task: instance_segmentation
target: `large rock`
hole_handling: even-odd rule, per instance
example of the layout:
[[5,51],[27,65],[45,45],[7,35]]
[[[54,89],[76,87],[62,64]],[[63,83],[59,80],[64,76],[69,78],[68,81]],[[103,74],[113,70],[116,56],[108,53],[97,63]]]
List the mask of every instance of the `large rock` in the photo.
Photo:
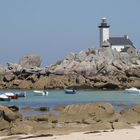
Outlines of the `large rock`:
[[34,83],[32,87],[36,89],[37,89],[41,88],[39,89],[47,88],[51,89],[58,88],[64,88],[69,86],[70,87],[77,86],[78,84],[78,86],[84,83],[85,82],[85,78],[83,76],[73,75],[49,75],[51,76],[43,77],[45,76],[40,76],[40,78]]
[[9,122],[4,120],[4,119],[1,118],[0,121],[0,131],[7,129],[10,129],[10,123]]
[[63,113],[74,114],[85,114],[90,115],[95,114],[99,117],[102,116],[106,116],[114,114],[115,111],[113,106],[111,104],[107,103],[90,103],[86,104],[82,104],[70,105],[66,106],[63,112]]
[[60,62],[62,63],[56,63],[56,64],[49,67],[49,69],[52,73],[57,74],[78,74],[76,73],[80,74],[89,75],[93,74],[92,75],[96,73],[96,66],[95,61],[92,60],[98,60],[98,57],[96,55],[96,51],[93,49],[87,49],[87,50],[79,52],[78,54],[74,54],[72,53],[64,58],[65,59]]
[[[86,104],[82,104],[70,105],[66,106],[64,110],[63,111],[62,116],[68,116],[64,118],[67,118],[72,121],[72,119],[81,120],[89,118],[91,118],[96,121],[104,121],[104,120],[112,122],[114,120],[118,119],[119,115],[116,114],[114,108],[111,104],[107,103],[90,103]],[[65,121],[67,121],[66,119]]]
[[110,123],[106,121],[103,121],[96,123],[91,126],[92,130],[111,130],[112,128],[112,127],[111,123]]
[[123,73],[123,72],[119,70],[115,67],[109,64],[110,65],[107,64],[103,66],[101,67],[100,65],[100,69],[98,65],[99,71],[98,69],[98,74],[107,75],[114,75],[118,74]]
[[5,69],[4,68],[0,66],[0,75],[6,74],[5,73]]
[[116,77],[114,77],[114,79],[110,76],[106,76],[108,77],[104,76],[100,75],[102,76],[97,75],[99,76],[89,77],[88,77],[90,81],[91,81],[94,88],[99,89],[116,89],[120,88],[120,83],[118,82]]
[[96,50],[93,48],[89,48],[84,51],[80,51],[76,56],[75,54],[75,60],[78,61],[82,62],[83,61],[91,61],[95,58],[93,57],[96,57]]
[[39,55],[33,54],[29,54],[31,55],[27,55],[23,56],[19,62],[20,65],[24,68],[29,68],[36,67],[40,67],[41,63],[41,59]]
[[81,52],[77,54],[71,54],[65,57],[66,58],[62,60],[61,63],[56,63],[56,64],[49,67],[49,69],[52,73],[57,74],[70,74],[75,73],[84,75],[88,75],[93,76],[93,75],[102,73],[104,75],[109,74],[113,75],[117,73],[124,73],[125,70],[129,68],[128,67],[122,59],[120,53],[108,47],[109,48],[100,48],[97,53],[97,51],[93,49],[89,49]]
[[20,85],[18,84],[20,84],[22,80],[16,79],[14,80],[13,81],[13,85],[18,86]]
[[40,122],[49,123],[47,122],[52,123],[55,121],[58,122],[58,116],[51,113],[47,113],[49,114],[44,115],[46,114],[42,115],[32,116],[26,117],[27,120],[32,121]]
[[24,120],[22,121],[16,121],[11,129],[11,135],[23,134],[27,135],[29,134],[40,135],[38,136],[48,134],[50,129],[53,127],[52,123],[48,123],[47,121],[45,122],[46,121],[41,121],[41,118],[39,122],[37,121]]
[[71,53],[69,55],[65,56],[66,61],[67,60],[71,60],[70,61],[75,59],[76,55],[77,54]]
[[121,58],[120,57],[119,51],[118,53],[116,50],[114,50],[108,47],[106,48],[100,48],[98,54],[100,57],[100,58],[104,58],[104,60],[105,60],[109,63],[107,64],[111,64],[115,59]]
[[119,89],[120,87],[119,88],[119,83],[113,81],[111,82],[104,83],[100,82],[101,83],[96,83],[92,86],[94,86],[94,88],[99,89]]
[[76,60],[71,60],[71,61],[66,59],[65,60],[64,59],[60,65],[53,66],[50,71],[55,74],[60,75],[69,74],[73,74],[76,72],[74,71],[77,66],[78,64],[79,66],[79,62],[75,61]]
[[[44,89],[45,85],[46,85],[47,79],[48,78],[42,76],[33,84],[33,88],[36,89]],[[46,86],[47,88],[49,87],[47,86]]]
[[7,74],[9,75],[5,75],[3,81],[5,82],[9,82],[14,80],[15,78],[16,77],[12,74]]
[[87,56],[87,55],[86,51],[81,51],[78,55],[77,53],[76,59],[77,57],[77,60],[81,62],[85,60]]
[[96,66],[94,62],[95,61],[90,62],[82,61],[83,62],[79,63],[80,64],[76,66],[78,67],[75,67],[74,71],[78,73],[78,74],[85,75],[92,75],[96,74],[97,70],[96,71]]
[[130,87],[128,88],[133,87],[140,88],[140,78],[135,77],[131,77],[127,80],[131,80],[129,81],[131,82],[127,83],[127,87]]
[[133,65],[131,59],[130,54],[129,54],[125,52],[122,52],[120,53],[121,59],[127,66],[132,66]]
[[32,125],[27,123],[23,121],[24,122],[19,122],[14,125],[11,129],[11,133],[12,135],[23,134],[27,134],[25,135],[33,133],[33,126]]
[[14,121],[18,119],[21,119],[22,117],[22,115],[18,112],[14,112],[7,107],[5,106],[0,106],[1,117],[5,120],[9,122]]
[[140,104],[136,105],[132,107],[131,107],[128,109],[122,110],[121,113],[121,118],[118,120],[121,121],[129,123],[140,123]]
[[119,70],[124,71],[128,69],[129,68],[124,62],[119,59],[115,59],[112,63],[113,67],[114,66]]
[[16,81],[16,83],[18,86],[17,87],[21,89],[31,89],[32,85],[32,82],[27,80],[20,80],[20,82]]
[[4,88],[3,87],[3,80],[5,73],[5,69],[4,68],[0,66],[0,89]]
[[115,129],[128,129],[132,128],[128,123],[122,122],[113,122],[112,126],[114,130]]
[[127,76],[132,77],[136,77],[140,78],[140,66],[136,66],[138,67],[132,67],[130,68],[125,71]]
[[7,62],[7,71],[5,72],[21,72],[22,70],[22,69],[21,65],[14,63]]

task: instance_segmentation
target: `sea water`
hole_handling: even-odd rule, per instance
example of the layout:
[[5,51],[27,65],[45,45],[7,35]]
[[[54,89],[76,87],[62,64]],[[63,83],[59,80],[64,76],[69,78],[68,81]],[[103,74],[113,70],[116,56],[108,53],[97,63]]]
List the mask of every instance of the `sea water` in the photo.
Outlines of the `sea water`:
[[[48,90],[49,94],[46,96],[36,96],[33,91],[34,90],[27,90],[27,96],[24,98],[19,98],[16,100],[12,100],[8,102],[6,101],[0,101],[0,105],[6,105],[10,106],[14,105],[19,107],[20,108],[27,106],[29,106],[33,108],[35,108],[43,106],[49,106],[52,111],[53,109],[53,107],[59,105],[65,105],[79,103],[83,103],[104,102],[108,102],[112,104],[119,109],[118,104],[123,104],[127,106],[140,103],[140,94],[127,94],[123,92],[125,91],[98,91],[80,90],[75,94],[64,94],[66,93],[62,90]],[[42,113],[40,112],[28,110],[20,110],[25,116],[30,115],[34,115]],[[0,90],[0,94],[7,92],[11,92],[15,93],[17,92],[21,92],[21,90]]]

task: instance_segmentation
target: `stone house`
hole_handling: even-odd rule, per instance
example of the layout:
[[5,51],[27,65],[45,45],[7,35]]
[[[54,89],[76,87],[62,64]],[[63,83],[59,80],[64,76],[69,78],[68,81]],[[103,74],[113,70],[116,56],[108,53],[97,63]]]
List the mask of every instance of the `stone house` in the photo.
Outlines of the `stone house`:
[[129,39],[127,35],[125,35],[122,37],[110,37],[109,32],[110,25],[107,22],[106,18],[102,18],[102,21],[98,27],[99,27],[100,31],[100,47],[109,47],[119,52],[125,52],[131,55],[132,56],[137,56],[137,51],[134,45],[133,46],[133,42]]

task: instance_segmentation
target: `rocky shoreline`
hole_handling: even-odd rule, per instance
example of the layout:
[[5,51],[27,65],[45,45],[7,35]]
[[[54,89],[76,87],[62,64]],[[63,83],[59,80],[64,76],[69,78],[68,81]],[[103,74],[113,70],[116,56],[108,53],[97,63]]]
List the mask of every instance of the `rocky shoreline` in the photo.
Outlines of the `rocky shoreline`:
[[100,102],[102,103],[94,103],[78,104],[68,105],[64,107],[64,105],[61,109],[61,114],[57,115],[50,113],[45,114],[47,115],[30,116],[23,118],[22,114],[19,113],[17,107],[12,107],[0,106],[0,136],[25,135],[43,136],[52,135],[67,134],[72,132],[91,131],[105,130],[128,129],[133,128],[134,125],[139,125],[140,121],[140,104],[132,106],[128,108],[124,108],[119,112],[115,111],[115,109],[110,103],[106,103]]
[[135,87],[140,88],[140,71],[139,58],[135,59],[127,54],[122,54],[110,48],[103,48],[98,50],[92,49],[88,49],[77,54],[71,54],[67,56],[62,60],[53,65],[48,66],[40,69],[41,60],[40,56],[36,55],[31,55],[25,56],[21,59],[19,64],[8,63],[8,65],[6,68],[0,67],[0,89],[45,89],[43,88],[50,89],[63,89],[67,87],[73,87],[79,89],[123,89],[131,87]]
[[[71,54],[67,56],[62,60],[53,65],[42,68],[40,68],[41,62],[40,56],[35,55],[31,55],[25,56],[20,60],[19,64],[14,64],[8,63],[7,68],[0,67],[0,89],[62,89],[67,87],[71,87],[79,89],[105,89],[122,89],[131,87],[135,87],[140,88],[140,67],[139,58],[135,59],[127,54],[121,54],[116,51],[109,48],[103,48],[98,50],[92,49],[88,49],[77,54]],[[90,103],[86,104],[80,104],[68,105],[65,107],[58,107],[61,111],[60,115],[56,115],[51,113],[37,116],[32,116],[24,117],[19,112],[17,107],[12,107],[0,106],[0,136],[22,135],[33,135],[37,136],[44,135],[49,135],[64,134],[72,132],[85,131],[111,130],[128,128],[132,128],[132,124],[138,125],[140,122],[140,105],[135,105],[129,108],[124,108],[119,112],[115,111],[115,109],[111,104],[107,103]],[[41,109],[46,110],[49,108],[42,108]]]

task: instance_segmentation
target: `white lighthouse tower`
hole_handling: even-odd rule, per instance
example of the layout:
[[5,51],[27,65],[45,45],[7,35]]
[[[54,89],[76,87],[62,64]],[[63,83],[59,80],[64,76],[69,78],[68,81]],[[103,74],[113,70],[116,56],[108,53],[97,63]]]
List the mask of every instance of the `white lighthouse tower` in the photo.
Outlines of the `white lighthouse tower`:
[[98,26],[100,30],[100,47],[102,47],[103,42],[106,42],[109,38],[109,27],[110,27],[107,22],[105,17],[104,17],[100,20],[102,20],[101,24]]

